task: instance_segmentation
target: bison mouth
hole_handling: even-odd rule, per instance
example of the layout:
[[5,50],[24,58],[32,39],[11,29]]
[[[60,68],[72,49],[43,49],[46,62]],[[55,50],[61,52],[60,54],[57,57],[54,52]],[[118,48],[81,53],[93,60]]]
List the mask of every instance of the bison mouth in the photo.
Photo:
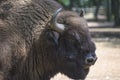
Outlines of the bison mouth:
[[75,80],[80,80],[78,79],[83,80],[86,78],[86,77],[89,71],[89,67],[92,65],[85,65],[79,66],[81,65],[77,66],[73,66],[73,64],[71,68],[70,66],[62,70],[62,73],[69,77],[70,78],[74,79]]
[[77,79],[84,80],[85,79],[89,71],[89,67],[88,69],[79,69],[81,70],[76,69],[76,71],[72,71],[68,74],[66,75],[69,77],[75,80],[79,80]]

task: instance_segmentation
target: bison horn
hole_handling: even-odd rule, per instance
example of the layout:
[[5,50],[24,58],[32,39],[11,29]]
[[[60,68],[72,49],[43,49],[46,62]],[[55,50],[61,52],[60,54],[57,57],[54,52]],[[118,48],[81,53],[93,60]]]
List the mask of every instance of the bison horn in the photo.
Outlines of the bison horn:
[[63,32],[65,28],[64,24],[61,24],[57,22],[58,16],[58,15],[62,10],[62,8],[60,8],[53,14],[52,19],[52,24],[53,24],[52,28],[58,32]]

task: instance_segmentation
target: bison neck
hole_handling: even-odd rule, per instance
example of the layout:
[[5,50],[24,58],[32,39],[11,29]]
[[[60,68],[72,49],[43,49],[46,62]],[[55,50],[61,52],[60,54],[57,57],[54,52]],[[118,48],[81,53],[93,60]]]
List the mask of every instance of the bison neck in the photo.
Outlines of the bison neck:
[[21,76],[25,76],[24,78],[22,77],[22,80],[50,80],[50,78],[54,76],[58,71],[57,67],[56,66],[56,58],[57,52],[56,45],[53,44],[48,42],[47,36],[46,33],[47,32],[41,34],[39,39],[33,43],[31,50],[29,50],[28,54],[29,52],[29,54],[26,60],[25,65],[22,69],[23,70],[21,75],[20,73]]
[[[12,80],[49,80],[51,76],[52,76],[56,73],[55,67],[54,68],[54,63],[52,63],[52,61],[56,61],[55,60],[51,60],[51,62],[51,64],[49,60],[50,60],[47,56],[51,56],[51,53],[55,53],[56,52],[52,52],[52,46],[43,46],[46,45],[46,38],[43,38],[44,35],[41,35],[46,28],[47,28],[47,24],[48,24],[51,18],[53,13],[60,7],[58,4],[51,0],[8,0],[12,3],[8,3],[13,6],[11,8],[8,12],[7,15],[8,15],[6,21],[7,19],[9,23],[10,22],[11,25],[15,26],[16,29],[21,35],[26,42],[27,47],[28,55],[26,59],[20,68],[18,72],[18,74],[16,74]],[[48,48],[48,51],[46,51],[46,48]],[[43,41],[44,43],[39,43]],[[52,5],[55,4],[57,5]],[[55,71],[53,71],[54,69]]]

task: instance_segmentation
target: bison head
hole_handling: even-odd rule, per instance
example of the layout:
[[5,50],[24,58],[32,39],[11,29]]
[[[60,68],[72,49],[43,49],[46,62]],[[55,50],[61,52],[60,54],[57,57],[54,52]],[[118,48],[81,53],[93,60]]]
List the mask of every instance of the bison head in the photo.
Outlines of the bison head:
[[51,27],[53,30],[53,35],[50,37],[52,37],[54,41],[57,46],[57,61],[56,65],[61,73],[65,74],[66,75],[71,78],[76,79],[83,79],[85,78],[89,71],[90,66],[94,64],[97,58],[95,52],[95,45],[91,39],[89,32],[87,27],[88,27],[86,20],[83,18],[83,14],[82,10],[79,16],[77,13],[69,11],[61,11],[61,9],[60,9],[54,14],[52,22],[53,25]]

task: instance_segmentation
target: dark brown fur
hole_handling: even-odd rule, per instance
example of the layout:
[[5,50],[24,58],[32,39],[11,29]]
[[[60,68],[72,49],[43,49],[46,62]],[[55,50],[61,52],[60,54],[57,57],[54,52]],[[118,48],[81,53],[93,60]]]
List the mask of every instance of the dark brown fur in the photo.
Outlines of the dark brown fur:
[[[78,54],[79,51],[86,53],[85,51],[92,52],[94,53],[95,49],[94,43],[91,41],[88,29],[87,28],[87,24],[83,17],[79,17],[76,13],[70,12],[64,12],[59,15],[58,22],[70,27],[62,33],[59,33],[51,29],[51,21],[52,15],[57,9],[61,7],[60,5],[55,2],[51,0],[7,0],[9,1],[2,2],[0,5],[0,80],[48,80],[52,77],[57,73],[60,72],[65,74],[72,78],[77,78],[76,76],[80,76],[79,78],[85,78],[87,74],[89,69],[85,69],[87,71],[85,72],[80,70],[84,69],[83,68],[80,64],[79,69],[74,62],[72,68],[70,64],[66,65],[68,61],[67,60],[67,56],[72,55],[76,55],[83,56],[83,58],[81,57],[75,58],[80,60],[84,59],[84,55],[80,53]],[[73,69],[75,68],[81,71],[81,72],[79,73],[75,73],[77,71]],[[54,33],[54,32],[59,35],[57,39]],[[74,75],[70,73],[72,72],[77,75]],[[80,38],[80,40],[78,40],[78,35]],[[78,34],[77,36],[74,34]],[[80,48],[82,45],[82,49]],[[78,61],[78,63],[82,63],[80,62]],[[72,69],[73,71],[70,70]]]

